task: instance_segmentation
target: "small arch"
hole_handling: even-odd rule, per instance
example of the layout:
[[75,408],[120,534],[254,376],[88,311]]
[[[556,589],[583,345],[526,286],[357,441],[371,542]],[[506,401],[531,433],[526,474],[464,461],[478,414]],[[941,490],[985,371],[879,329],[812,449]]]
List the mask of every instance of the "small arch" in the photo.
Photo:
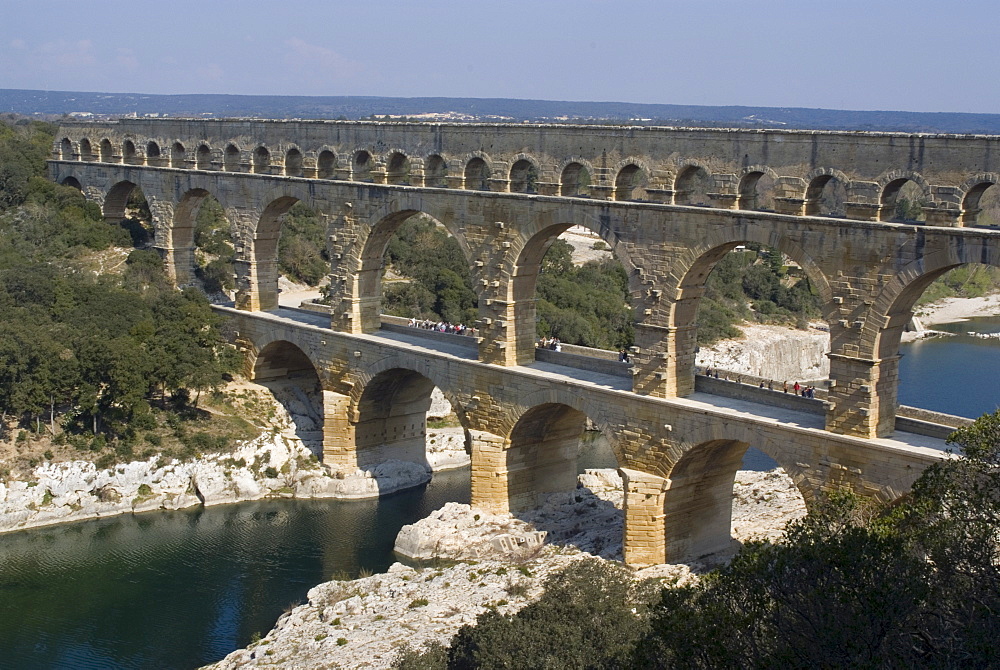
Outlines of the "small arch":
[[303,177],[303,155],[299,149],[292,147],[286,152],[284,168],[285,176],[294,177]]
[[929,202],[919,184],[909,177],[899,177],[890,181],[884,186],[880,198],[880,212],[879,221],[914,222],[926,220],[923,209]]
[[146,160],[148,165],[155,166],[161,165],[161,152],[159,144],[154,141],[149,141],[146,146]]
[[101,141],[99,146],[100,156],[100,162],[108,163],[115,162],[114,149],[110,140],[106,138]]
[[83,161],[94,161],[95,159],[90,141],[86,138],[82,138],[79,143],[80,153],[80,159]]
[[252,172],[256,174],[270,174],[270,152],[265,146],[261,145],[254,149],[252,156]]
[[648,172],[638,163],[631,162],[622,166],[617,173],[615,178],[614,197],[615,201],[624,201],[640,199],[643,197],[648,180]]
[[739,196],[737,208],[744,210],[767,211],[774,211],[774,193],[777,176],[769,167],[751,167],[746,170],[740,180],[738,188]]
[[586,197],[590,195],[591,177],[589,169],[582,162],[572,161],[563,168],[560,179],[560,195],[570,197]]
[[409,158],[401,152],[396,151],[391,153],[388,158],[386,165],[386,183],[396,185],[409,185],[411,164]]
[[531,160],[527,158],[519,158],[511,167],[509,174],[509,192],[514,193],[535,193],[538,176],[538,169],[536,164]]
[[805,194],[804,212],[808,216],[823,216],[842,217],[846,215],[846,204],[848,197],[847,187],[848,183],[847,177],[842,172],[831,170],[823,170],[810,175]]
[[123,142],[122,151],[123,162],[127,164],[141,164],[141,161],[137,154],[136,146],[131,139],[127,139]]
[[61,181],[61,185],[68,186],[78,189],[82,192],[83,188],[81,183],[76,177],[72,176],[68,176]]
[[490,186],[491,170],[486,160],[479,156],[475,156],[468,161],[465,167],[464,174],[464,179],[465,189],[469,190],[490,191]]
[[65,160],[73,160],[73,146],[71,141],[67,138],[63,138],[60,143],[60,159]]
[[425,186],[432,187],[445,187],[447,183],[448,166],[444,158],[437,154],[433,154],[425,160],[424,178]]
[[199,170],[208,170],[212,169],[212,153],[210,147],[205,144],[200,144],[197,149],[195,155],[195,167]]
[[352,161],[352,180],[368,182],[372,181],[372,177],[371,173],[374,166],[374,160],[371,154],[365,150],[359,150],[354,155]]
[[235,144],[231,143],[225,147],[224,155],[223,170],[229,172],[242,172],[241,159],[241,151]]
[[706,168],[699,164],[692,163],[685,166],[678,172],[674,182],[674,203],[680,205],[707,205],[710,201],[709,193],[713,190],[713,178]]
[[575,489],[577,477],[577,459],[580,448],[580,439],[586,426],[587,416],[581,411],[560,403],[546,403],[531,408],[519,418],[510,435],[510,445],[506,451],[507,488],[509,509],[513,514],[537,507],[540,497],[547,494]]
[[186,161],[186,154],[185,147],[180,142],[176,142],[171,146],[170,161],[170,167],[175,168],[184,168]]
[[334,179],[336,175],[337,160],[336,156],[332,151],[325,149],[319,153],[317,161],[317,175],[319,179]]
[[[1000,181],[1000,177],[991,173],[984,173],[976,176],[966,181],[962,188],[964,195],[961,206],[962,207],[961,222],[963,226],[974,226],[980,223],[980,216],[984,209],[984,205],[993,205],[1000,199],[1000,188],[994,188]],[[987,225],[995,226],[1000,222],[991,218],[983,222]],[[990,206],[990,210],[996,209]]]

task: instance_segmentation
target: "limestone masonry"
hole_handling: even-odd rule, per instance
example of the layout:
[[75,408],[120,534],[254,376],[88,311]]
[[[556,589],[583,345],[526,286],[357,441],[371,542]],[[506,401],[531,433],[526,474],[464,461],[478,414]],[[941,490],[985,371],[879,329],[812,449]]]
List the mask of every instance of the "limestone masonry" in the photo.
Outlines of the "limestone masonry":
[[[728,542],[732,480],[747,444],[765,451],[783,466],[807,499],[842,484],[887,499],[905,492],[924,466],[941,457],[939,441],[896,431],[898,340],[918,298],[931,280],[964,263],[1000,264],[1000,231],[974,228],[983,192],[1000,180],[999,137],[627,127],[220,120],[123,120],[111,123],[63,125],[52,150],[51,178],[78,187],[102,206],[109,221],[122,218],[131,191],[139,186],[151,206],[158,247],[178,285],[193,281],[195,220],[201,203],[211,194],[224,206],[236,247],[237,295],[235,308],[218,308],[230,317],[232,339],[246,354],[248,372],[259,379],[293,376],[323,395],[324,463],[333,469],[352,469],[390,458],[423,459],[427,411],[433,386],[438,386],[458,413],[472,458],[473,504],[492,511],[524,510],[541,494],[574,486],[576,441],[587,418],[608,436],[625,480],[625,558],[632,563],[655,563],[677,555],[706,553]],[[773,246],[796,262],[819,292],[830,331],[830,391],[819,426],[807,418],[738,406],[693,393],[697,310],[708,274],[725,253],[746,242]],[[626,267],[637,316],[631,379],[534,361],[535,285],[543,254],[558,235],[576,224],[598,233]],[[380,329],[381,272],[386,245],[402,221],[418,212],[429,215],[448,229],[465,253],[479,296],[478,339],[435,344]],[[326,223],[333,305],[329,315],[307,316],[278,308],[277,248],[283,215],[298,201],[314,209]],[[893,221],[902,199],[919,206],[924,222]]]

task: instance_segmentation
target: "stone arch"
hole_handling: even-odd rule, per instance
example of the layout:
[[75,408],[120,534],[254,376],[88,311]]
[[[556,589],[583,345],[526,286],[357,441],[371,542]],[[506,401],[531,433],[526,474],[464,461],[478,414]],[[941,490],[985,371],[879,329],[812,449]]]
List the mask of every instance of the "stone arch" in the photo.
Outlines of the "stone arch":
[[755,165],[744,167],[738,175],[738,199],[737,208],[744,210],[770,211],[774,210],[773,201],[775,194],[774,190],[778,175],[769,167],[765,165]]
[[103,210],[104,218],[108,221],[118,222],[125,218],[127,203],[134,189],[137,188],[137,184],[131,181],[123,180],[112,185],[105,196],[103,204]]
[[400,360],[400,356],[391,356],[392,362],[384,360],[377,363],[377,370],[369,368],[353,387],[350,400],[350,414],[353,427],[355,456],[358,467],[370,467],[390,459],[403,460],[429,466],[427,458],[427,432],[426,417],[431,405],[431,395],[435,387],[439,388],[452,406],[464,427],[465,421],[460,406],[452,394],[440,385],[429,365],[413,365],[413,361]]
[[608,416],[607,407],[595,403],[568,388],[554,387],[537,391],[520,398],[518,405],[509,408],[499,419],[497,430],[503,436],[509,438],[518,422],[532,409],[547,404],[564,405],[586,416],[601,433],[607,438],[616,458],[620,464],[628,463],[627,458],[620,440],[621,425]]
[[290,177],[302,177],[304,173],[303,160],[303,155],[298,147],[292,146],[287,149],[284,161],[284,175]]
[[146,159],[147,165],[154,166],[158,166],[162,165],[162,159],[160,145],[156,142],[152,140],[147,142],[146,149]]
[[428,211],[420,197],[408,196],[396,199],[371,213],[369,220],[374,222],[363,234],[360,257],[355,261],[354,276],[356,297],[359,304],[360,332],[375,332],[381,328],[380,314],[382,290],[381,273],[384,263],[385,252],[392,237],[403,223],[412,216],[422,213],[444,226],[450,235],[456,239],[467,263],[471,264],[471,253],[463,229],[448,216],[440,217]]
[[179,141],[172,144],[170,152],[170,167],[175,168],[182,168],[186,167],[186,153],[184,145]]
[[252,168],[252,172],[256,174],[270,174],[271,166],[271,155],[269,149],[263,145],[259,145],[253,150],[251,160]]
[[[902,190],[908,183],[914,183],[921,195],[921,202],[929,204],[932,200],[930,186],[920,174],[912,171],[904,170],[893,170],[882,175],[877,181],[879,192],[879,221],[889,221],[897,219],[895,209]],[[905,220],[914,220],[907,217]]]
[[571,197],[588,197],[590,193],[590,187],[595,173],[592,164],[584,159],[575,156],[566,160],[559,166],[560,182],[560,195]]
[[536,287],[543,257],[557,238],[568,229],[577,225],[587,228],[600,236],[606,242],[617,259],[623,264],[630,279],[630,290],[634,293],[639,289],[639,279],[634,270],[634,264],[626,249],[612,229],[610,221],[590,217],[585,209],[580,210],[567,206],[554,210],[544,223],[533,222],[523,227],[518,238],[512,242],[511,253],[507,256],[509,265],[504,271],[511,276],[502,299],[515,306],[516,316],[513,320],[515,347],[515,358],[518,364],[524,365],[533,361],[536,333]]
[[532,193],[536,192],[536,186],[540,173],[538,164],[536,160],[526,154],[517,154],[514,158],[508,174],[509,184],[509,192],[516,193]]
[[485,154],[481,152],[475,152],[466,160],[463,173],[464,179],[464,188],[468,190],[490,191],[490,180],[492,176],[491,159]]
[[[173,277],[176,285],[184,285],[192,282],[196,274],[197,264],[195,256],[195,238],[194,234],[198,215],[205,200],[212,195],[206,188],[194,187],[184,192],[176,204],[168,236],[160,242],[169,251],[165,260],[168,265],[168,274]],[[230,236],[233,236],[232,226],[230,222]]]
[[647,165],[639,159],[634,157],[629,157],[619,162],[614,171],[615,176],[614,185],[614,200],[621,201],[640,199],[645,195],[644,189],[648,182],[650,171]]
[[72,160],[74,155],[73,145],[70,139],[65,137],[60,141],[59,148],[59,158],[62,160]]
[[810,504],[819,493],[810,482],[788,448],[780,448],[758,429],[749,426],[719,422],[710,422],[680,438],[678,458],[663,466],[663,476],[670,483],[664,492],[663,527],[659,532],[665,533],[665,556],[667,561],[701,557],[730,549],[734,542],[731,534],[733,489],[735,477],[747,449],[752,445],[774,459],[790,476],[806,503]]
[[99,152],[100,162],[109,163],[116,162],[115,149],[108,137],[101,140],[99,147]]
[[325,148],[319,152],[317,159],[317,177],[320,179],[334,179],[336,176],[337,162],[337,157],[335,153],[327,148]]
[[686,160],[679,167],[675,175],[673,188],[674,192],[674,204],[681,205],[708,205],[710,200],[709,194],[715,188],[711,170],[702,161]]
[[387,155],[386,162],[386,183],[393,185],[410,185],[410,180],[411,162],[408,156],[400,150],[394,150]]
[[831,168],[817,168],[809,173],[805,180],[807,185],[804,195],[804,213],[808,216],[844,216],[846,212],[845,205],[850,182],[849,178],[842,171]]
[[122,156],[124,164],[137,165],[142,164],[141,158],[138,154],[135,143],[132,139],[125,139],[122,144]]
[[309,355],[293,342],[275,338],[259,349],[248,363],[250,378],[268,387],[274,396],[292,415],[296,434],[311,451],[319,457],[323,452],[324,407],[322,382],[319,371]]
[[356,181],[372,182],[372,172],[375,166],[375,162],[372,153],[365,149],[358,149],[353,153],[351,161],[351,171],[352,179]]
[[425,159],[424,174],[424,185],[428,187],[447,187],[448,164],[444,157],[439,154],[431,154]]
[[202,170],[212,170],[212,149],[205,143],[200,143],[197,148],[195,154],[195,169]]
[[94,161],[95,157],[93,152],[91,143],[88,138],[84,137],[79,141],[80,157],[80,161]]
[[80,181],[74,176],[68,176],[62,179],[61,184],[65,186],[69,186],[77,189],[83,192],[83,187]]
[[996,173],[979,173],[965,180],[959,188],[961,196],[961,223],[965,226],[972,226],[977,223],[980,211],[980,202],[985,192],[1000,182],[1000,176]]
[[223,162],[223,169],[227,172],[242,172],[242,153],[239,147],[234,143],[228,143],[224,151]]

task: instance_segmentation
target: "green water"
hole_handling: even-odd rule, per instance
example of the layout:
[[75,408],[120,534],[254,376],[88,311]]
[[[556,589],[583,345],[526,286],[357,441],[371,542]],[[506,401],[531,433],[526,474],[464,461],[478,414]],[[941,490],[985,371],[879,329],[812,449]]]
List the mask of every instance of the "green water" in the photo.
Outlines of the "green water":
[[215,661],[247,644],[255,631],[265,635],[288,605],[304,602],[308,589],[340,573],[355,576],[360,570],[383,571],[393,562],[392,547],[400,526],[420,519],[449,501],[469,502],[468,469],[437,474],[429,485],[372,501],[263,501],[207,508],[114,517],[0,535],[0,668],[191,668]]

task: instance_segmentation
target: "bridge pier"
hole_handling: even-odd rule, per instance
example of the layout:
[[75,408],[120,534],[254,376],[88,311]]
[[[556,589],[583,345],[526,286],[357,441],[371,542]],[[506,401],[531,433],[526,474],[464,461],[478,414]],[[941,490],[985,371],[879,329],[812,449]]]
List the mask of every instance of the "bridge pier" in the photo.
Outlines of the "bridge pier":
[[624,481],[624,520],[623,553],[625,563],[631,565],[658,565],[666,562],[665,496],[670,481],[660,476],[620,467],[619,471]]
[[352,471],[358,467],[355,431],[355,426],[350,420],[350,410],[351,400],[350,396],[332,391],[322,390],[323,416],[323,464],[334,471]]
[[468,433],[471,441],[471,506],[491,513],[502,514],[510,512],[506,463],[506,438],[486,431],[469,429]]
[[826,429],[835,433],[867,438],[886,437],[895,430],[895,422],[899,355],[876,360],[830,353],[830,385],[826,418]]

